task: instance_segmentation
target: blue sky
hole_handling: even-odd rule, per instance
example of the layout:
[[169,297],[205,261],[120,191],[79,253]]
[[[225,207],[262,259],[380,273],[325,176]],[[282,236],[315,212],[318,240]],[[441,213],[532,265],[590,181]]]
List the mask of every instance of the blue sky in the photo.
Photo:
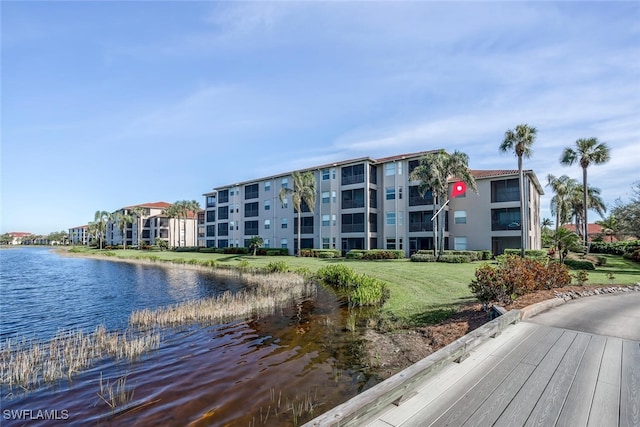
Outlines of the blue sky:
[[[608,165],[589,168],[590,185],[600,188],[607,203],[630,197],[630,184],[640,179],[640,2],[334,2],[2,1],[1,150],[2,183],[1,232],[26,231],[43,234],[88,223],[96,210],[114,211],[124,206],[146,202],[203,199],[202,194],[217,186],[364,155],[374,158],[439,148],[467,152],[473,169],[516,169],[516,157],[497,151],[506,130],[525,122],[539,129],[532,159],[525,159],[525,167],[533,169],[544,186],[548,173],[581,179],[581,168],[560,166],[560,152],[579,138],[596,137],[610,146],[612,158]],[[542,201],[542,217],[550,217],[548,189]]]

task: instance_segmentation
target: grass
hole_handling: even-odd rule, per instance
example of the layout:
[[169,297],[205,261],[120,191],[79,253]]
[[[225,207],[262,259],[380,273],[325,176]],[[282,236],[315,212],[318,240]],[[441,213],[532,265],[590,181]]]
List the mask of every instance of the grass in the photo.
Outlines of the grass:
[[[477,301],[468,287],[480,262],[458,264],[436,263],[414,263],[406,259],[399,260],[370,261],[335,259],[324,259],[301,257],[262,256],[175,252],[169,251],[148,253],[136,250],[117,250],[112,258],[129,258],[159,262],[163,261],[188,263],[201,265],[210,264],[219,267],[236,268],[240,265],[243,270],[264,269],[271,263],[285,263],[291,271],[299,270],[314,273],[320,268],[335,263],[342,263],[349,266],[357,273],[370,275],[386,282],[390,291],[390,297],[382,308],[382,314],[390,318],[399,326],[414,326],[436,323],[445,319],[455,312],[460,305]],[[610,285],[609,272],[615,276],[613,283],[617,285],[634,284],[640,282],[640,264],[612,255],[605,255],[608,263],[589,273],[589,285]],[[82,253],[98,255],[106,251],[90,249],[84,249]]]

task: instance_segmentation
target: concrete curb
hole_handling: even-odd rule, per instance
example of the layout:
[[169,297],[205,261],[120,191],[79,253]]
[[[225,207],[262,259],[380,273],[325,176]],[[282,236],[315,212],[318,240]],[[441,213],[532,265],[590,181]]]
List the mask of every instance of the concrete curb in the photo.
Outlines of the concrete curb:
[[540,313],[563,304],[565,303],[565,299],[557,298],[558,297],[536,303],[520,309],[520,320],[525,320],[530,318]]

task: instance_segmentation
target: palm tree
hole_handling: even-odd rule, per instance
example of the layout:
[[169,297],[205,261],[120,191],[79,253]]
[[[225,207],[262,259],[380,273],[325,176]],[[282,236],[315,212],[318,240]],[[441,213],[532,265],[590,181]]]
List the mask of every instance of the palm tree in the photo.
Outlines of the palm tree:
[[526,124],[520,124],[515,127],[515,129],[506,131],[504,139],[499,148],[501,152],[515,151],[515,153],[518,158],[519,183],[520,199],[521,225],[521,257],[525,257],[525,250],[527,242],[528,222],[527,214],[525,216],[524,197],[524,178],[522,157],[530,158],[532,151],[532,146],[535,140],[537,133],[537,129]]
[[194,221],[194,246],[197,247],[198,245],[198,232],[197,234],[198,226],[198,213],[201,209],[199,202],[195,200],[192,200],[187,202],[188,210],[192,212],[193,213]]
[[557,237],[558,230],[562,225],[570,221],[572,207],[569,195],[573,193],[578,184],[576,180],[565,175],[559,177],[549,174],[547,177],[547,186],[551,187],[555,194],[551,200],[551,213],[556,215],[555,228],[555,234]]
[[[576,185],[568,196],[571,209],[571,213],[574,218],[577,234],[580,235],[584,244],[585,238],[584,232],[587,232],[587,228],[583,226],[586,222],[584,215],[585,211],[586,213],[583,196],[585,192],[582,185]],[[601,191],[597,188],[588,186],[586,193],[587,195],[587,209],[594,209],[602,218],[606,212],[606,207],[600,195]],[[588,249],[586,245],[584,249]]]
[[100,249],[103,249],[103,240],[106,233],[107,222],[108,222],[110,215],[107,211],[96,211],[94,217],[94,221],[96,225],[96,236],[99,240],[99,245]]
[[[162,211],[162,214],[167,216],[169,218],[169,222],[172,223],[171,219],[178,218],[179,218],[180,213],[179,215],[178,206],[175,204],[169,206]],[[174,226],[174,228],[171,233],[172,235],[170,240],[176,241],[175,240],[175,222],[173,222]],[[179,244],[179,239],[178,242]]]
[[137,227],[137,237],[138,237],[137,241],[138,249],[141,249],[142,237],[142,227],[143,229],[142,219],[143,215],[145,215],[147,210],[140,206],[137,206],[129,210],[130,215],[135,216]]
[[113,219],[116,225],[122,236],[123,248],[126,249],[126,230],[128,225],[133,223],[134,219],[130,214],[118,211],[113,215]]
[[256,256],[257,250],[259,248],[264,244],[264,239],[259,236],[253,236],[250,240],[249,244],[249,248],[253,250],[253,256]]
[[281,188],[279,194],[279,198],[283,206],[285,200],[288,195],[291,195],[293,205],[298,214],[297,221],[298,226],[297,253],[296,255],[299,256],[301,251],[301,210],[303,201],[308,206],[311,212],[314,212],[316,197],[316,180],[314,175],[311,171],[301,172],[296,171],[292,173],[293,181],[293,189],[287,188]]
[[560,159],[561,164],[566,165],[572,165],[575,163],[579,163],[583,171],[583,207],[584,211],[583,216],[583,234],[584,244],[588,249],[588,224],[587,213],[589,205],[587,199],[588,195],[587,172],[588,167],[592,164],[602,164],[607,162],[610,158],[610,151],[606,143],[602,143],[598,142],[597,138],[589,138],[585,139],[577,139],[575,148],[569,147],[565,148]]
[[[614,214],[610,214],[609,216],[600,221],[595,222],[602,227],[602,233],[606,236],[614,236],[618,239],[619,231],[619,226],[618,221]],[[612,241],[611,237],[609,240]]]
[[[443,206],[448,203],[449,183],[450,179],[454,178],[464,181],[470,189],[477,192],[476,182],[468,167],[469,158],[467,154],[457,151],[451,154],[443,150],[428,153],[421,159],[419,164],[412,172],[409,178],[412,181],[419,181],[418,191],[422,198],[428,189],[432,190],[434,200],[434,210],[438,205]],[[444,227],[443,212],[441,211],[438,218],[434,218],[434,255],[438,256],[444,254]]]

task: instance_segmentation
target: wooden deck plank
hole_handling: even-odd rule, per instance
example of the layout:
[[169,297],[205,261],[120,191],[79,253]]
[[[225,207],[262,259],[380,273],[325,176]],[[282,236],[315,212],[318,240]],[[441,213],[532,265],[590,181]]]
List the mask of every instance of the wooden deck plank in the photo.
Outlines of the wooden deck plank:
[[506,426],[523,426],[535,406],[537,401],[545,389],[556,370],[576,339],[577,333],[570,331],[564,331],[559,339],[536,366],[532,374],[501,413],[496,412],[487,417],[488,422],[483,425]]
[[622,354],[622,340],[608,337],[606,343],[597,381],[588,421],[587,426],[599,427],[604,426],[617,427],[619,422],[619,414]]
[[543,427],[554,425],[559,417],[581,362],[592,338],[591,334],[578,334],[578,335],[565,355],[534,408],[525,425],[532,427],[536,426]]
[[[526,342],[534,333],[541,337],[548,332],[535,325],[522,323],[510,327],[497,337],[484,344],[476,350],[472,351],[470,356],[459,364],[452,364],[444,369],[435,377],[426,381],[424,385],[417,389],[417,394],[411,398],[401,403],[401,405],[388,408],[379,415],[380,419],[391,425],[400,425],[425,406],[437,399],[451,387],[471,372],[479,373],[486,372],[503,359],[491,355],[498,349],[506,355],[521,345],[527,346]],[[537,341],[534,335],[533,341]]]
[[540,327],[535,332],[510,352],[506,352],[505,357],[499,358],[499,362],[490,367],[483,372],[475,371],[466,376],[443,394],[439,399],[424,407],[405,422],[402,426],[413,426],[420,427],[434,423],[441,424],[438,419],[451,409],[462,408],[466,409],[470,407],[477,408],[487,397],[491,395],[529,353],[545,347],[547,352],[555,343],[548,337],[558,335],[553,328]]
[[598,375],[606,342],[606,338],[602,336],[593,335],[583,357],[568,395],[556,424],[559,427],[583,427],[587,425],[588,420]]
[[622,374],[620,396],[620,426],[625,427],[640,426],[640,343],[632,341],[624,341],[622,353]]

